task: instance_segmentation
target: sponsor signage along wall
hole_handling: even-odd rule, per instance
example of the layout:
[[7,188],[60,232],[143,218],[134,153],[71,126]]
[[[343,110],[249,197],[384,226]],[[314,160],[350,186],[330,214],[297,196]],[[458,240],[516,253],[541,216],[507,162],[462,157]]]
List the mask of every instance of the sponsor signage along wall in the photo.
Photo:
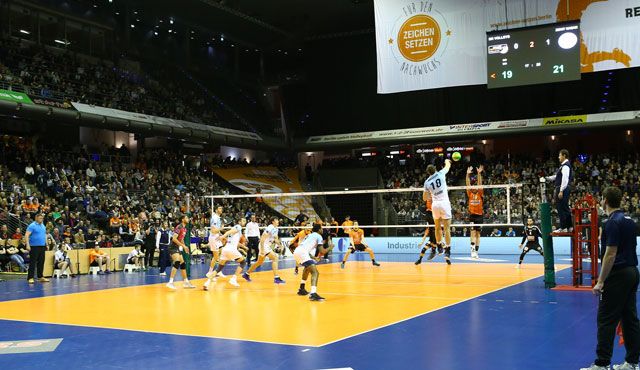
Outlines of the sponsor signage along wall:
[[[365,243],[377,254],[413,254],[417,256],[420,252],[422,247],[420,244],[422,237],[365,237]],[[518,247],[523,237],[486,237],[486,241],[483,245],[481,253],[496,255],[519,255],[521,251]],[[558,255],[570,255],[570,238],[566,237],[555,237],[553,241],[554,254]],[[457,254],[468,255],[469,251],[468,243],[469,237],[452,237],[452,253]],[[334,252],[345,252],[349,245],[349,238],[334,238]],[[638,242],[637,253],[640,254],[640,237],[638,237]]]
[[35,105],[42,105],[54,108],[64,109],[71,110],[75,110],[75,109],[71,103],[64,101],[60,101],[58,100],[39,97],[32,96],[31,99]]
[[628,111],[624,112],[615,112],[584,115],[564,116],[517,120],[477,123],[459,124],[418,128],[352,133],[321,136],[308,137],[307,144],[348,143],[355,143],[362,142],[373,143],[377,140],[386,139],[392,139],[396,140],[422,138],[434,139],[440,137],[458,134],[483,133],[491,133],[503,130],[508,131],[516,131],[522,129],[543,129],[550,126],[565,126],[586,124],[595,125],[606,122],[640,119],[640,111]]
[[19,92],[12,91],[0,89],[0,100],[3,100],[18,103],[29,104],[33,104],[33,103],[30,98],[26,94]]
[[545,118],[543,120],[543,125],[546,126],[573,125],[583,124],[587,123],[587,115],[578,115],[576,116],[565,116]]
[[398,140],[403,139],[428,138],[459,133],[463,133],[484,132],[493,130],[512,129],[520,129],[540,126],[539,120],[521,120],[475,123],[449,125],[391,130],[340,134],[320,136],[313,136],[308,138],[307,144],[347,143],[348,142],[372,142],[377,140],[390,139]]

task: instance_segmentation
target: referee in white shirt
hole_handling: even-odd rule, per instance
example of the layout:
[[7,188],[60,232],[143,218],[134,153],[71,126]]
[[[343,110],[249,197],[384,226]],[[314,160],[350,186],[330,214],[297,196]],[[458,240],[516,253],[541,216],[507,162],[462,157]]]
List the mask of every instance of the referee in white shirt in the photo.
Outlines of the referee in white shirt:
[[248,245],[247,260],[248,266],[251,266],[253,252],[255,252],[255,257],[257,258],[259,251],[260,232],[259,225],[256,221],[256,216],[255,214],[251,216],[250,222],[247,223],[245,231],[245,235],[248,241]]

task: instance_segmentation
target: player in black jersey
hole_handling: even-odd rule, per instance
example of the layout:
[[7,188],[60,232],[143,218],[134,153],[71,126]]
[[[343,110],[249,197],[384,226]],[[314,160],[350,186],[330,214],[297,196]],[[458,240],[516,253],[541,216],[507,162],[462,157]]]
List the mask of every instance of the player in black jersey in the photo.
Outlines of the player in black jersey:
[[540,229],[534,225],[534,222],[532,218],[528,218],[521,244],[520,243],[519,248],[523,250],[520,256],[519,261],[517,268],[520,268],[524,257],[529,251],[533,249],[544,256],[542,247],[539,243],[539,239],[542,235]]

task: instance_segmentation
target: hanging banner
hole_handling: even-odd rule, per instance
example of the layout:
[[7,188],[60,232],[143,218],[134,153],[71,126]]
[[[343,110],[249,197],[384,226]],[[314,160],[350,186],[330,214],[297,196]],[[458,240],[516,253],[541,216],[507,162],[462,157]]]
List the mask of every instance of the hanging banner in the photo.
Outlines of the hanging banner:
[[[266,193],[296,193],[304,191],[298,179],[298,171],[294,169],[281,170],[275,167],[265,166],[267,167],[248,167],[224,169],[214,169],[214,172],[231,184],[250,194]],[[275,197],[254,198],[250,198],[252,202],[259,201],[263,202],[277,212],[285,216],[291,220],[295,219],[301,210],[309,217],[319,217],[312,206],[312,200],[310,196],[281,197]]]
[[581,20],[581,73],[640,66],[640,16],[635,15],[640,4],[637,0],[539,0],[535,1],[513,0],[439,0],[425,1],[403,0],[374,0],[375,13],[378,81],[379,94],[458,86],[486,84],[486,32],[572,20]]

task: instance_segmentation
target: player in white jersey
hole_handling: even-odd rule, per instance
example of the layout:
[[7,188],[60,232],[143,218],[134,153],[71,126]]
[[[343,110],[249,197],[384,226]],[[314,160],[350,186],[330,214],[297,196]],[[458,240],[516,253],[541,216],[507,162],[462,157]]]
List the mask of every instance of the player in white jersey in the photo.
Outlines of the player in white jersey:
[[294,256],[296,263],[304,267],[302,275],[300,287],[297,294],[301,296],[307,296],[309,293],[305,288],[307,278],[311,274],[311,292],[309,299],[313,301],[321,301],[325,299],[317,294],[317,286],[319,275],[319,273],[316,266],[317,260],[315,256],[317,248],[322,248],[323,244],[323,239],[320,233],[322,229],[321,224],[313,224],[312,233],[305,238],[294,251]]
[[267,256],[272,263],[272,268],[274,275],[274,284],[282,284],[286,282],[280,278],[278,274],[278,256],[272,248],[280,243],[278,233],[279,219],[274,217],[270,225],[262,233],[259,244],[259,256],[257,262],[250,267],[242,276],[246,280],[250,282],[251,281],[250,274],[263,264]]
[[[246,224],[246,218],[241,218],[238,223],[229,230],[222,236],[222,240],[226,240],[226,243],[222,250],[219,264],[217,268],[216,273],[220,272],[228,261],[234,261],[239,264],[234,274],[229,281],[230,284],[237,287],[239,285],[237,281],[238,277],[243,270],[246,264],[245,257],[239,252],[238,248],[246,249],[246,240],[242,233],[242,229]],[[204,284],[203,289],[207,291],[211,281],[215,281],[215,275],[211,275]]]
[[452,215],[451,206],[448,195],[448,191],[446,181],[446,176],[451,166],[451,161],[446,158],[444,167],[441,171],[436,171],[436,167],[432,165],[427,166],[427,173],[428,177],[424,184],[423,201],[426,201],[431,195],[432,203],[432,213],[434,220],[436,242],[439,246],[442,241],[442,232],[441,228],[444,227],[446,245],[444,246],[445,260],[450,266],[451,235],[450,228]]
[[[221,237],[222,225],[222,221],[221,217],[223,212],[223,206],[217,206],[210,220],[210,227],[209,231],[208,244],[210,249],[212,253],[212,257],[209,270],[205,277],[209,278],[213,275],[216,265],[219,261],[220,246],[222,246]],[[221,271],[217,276],[224,277]]]

